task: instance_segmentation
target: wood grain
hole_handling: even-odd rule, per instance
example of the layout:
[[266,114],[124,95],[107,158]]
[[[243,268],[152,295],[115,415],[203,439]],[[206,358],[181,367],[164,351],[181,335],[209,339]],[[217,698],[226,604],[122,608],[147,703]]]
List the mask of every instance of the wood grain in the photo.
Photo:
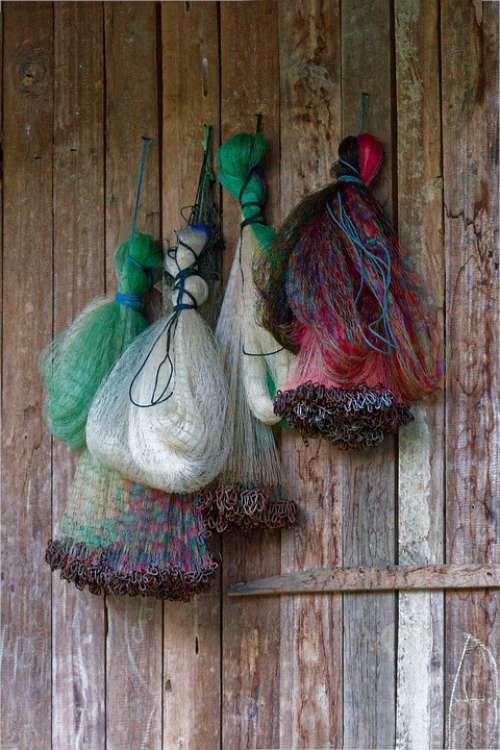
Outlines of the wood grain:
[[[164,183],[162,204],[164,236],[173,239],[173,230],[182,226],[181,208],[194,202],[201,163],[204,122],[213,126],[213,149],[216,156],[219,142],[219,69],[217,5],[212,3],[166,3],[162,5],[163,131],[163,167]],[[221,592],[220,579],[215,581],[208,592],[195,597],[191,603],[165,603],[164,680],[164,747],[169,748],[188,748],[192,750],[212,750],[220,747],[221,685]],[[207,277],[211,290],[209,300],[200,311],[208,320],[216,321],[222,284],[220,259],[211,259],[210,268],[218,273],[218,278]]]
[[[279,3],[281,154],[281,218],[285,217],[300,198],[330,182],[330,166],[335,159],[341,131],[340,112],[340,21],[339,2],[314,1]],[[333,595],[328,597],[291,597],[281,600],[280,707],[280,747],[341,747],[343,730],[342,693],[342,597]],[[283,534],[281,562],[283,573],[320,565],[328,566],[342,563],[342,516],[344,501],[345,458],[326,444],[312,441],[308,448],[297,434],[284,433],[282,441],[283,470],[288,495],[299,504],[301,511],[298,527]]]
[[[255,126],[255,113],[263,112],[263,130],[270,139],[268,217],[277,223],[303,194],[326,182],[340,134],[358,131],[360,93],[369,92],[367,128],[384,141],[387,161],[375,191],[398,220],[401,237],[445,316],[447,377],[445,394],[418,409],[416,423],[401,431],[398,455],[391,442],[364,456],[345,456],[313,441],[308,449],[289,432],[281,441],[288,491],[304,510],[295,532],[224,541],[224,585],[319,566],[457,565],[466,567],[498,565],[497,278],[498,177],[497,126],[498,3],[475,0],[342,0],[307,0],[236,3],[3,3],[1,15],[3,127],[2,488],[2,750],[91,748],[96,750],[260,748],[461,747],[498,748],[499,593],[492,590],[399,594],[337,594],[218,600],[218,589],[189,606],[166,606],[162,647],[162,607],[155,602],[108,600],[108,605],[53,578],[51,653],[51,576],[42,556],[52,526],[62,512],[72,465],[63,448],[52,447],[41,417],[42,391],[36,364],[38,352],[96,291],[115,289],[111,252],[128,233],[141,135],[153,135],[155,143],[149,155],[139,225],[169,236],[181,201],[189,204],[201,122],[220,108],[223,137]],[[224,194],[225,270],[229,269],[238,232],[239,206]]]
[[[137,225],[138,229],[159,236],[160,220],[158,83],[157,15],[154,3],[118,3],[105,3],[106,97],[106,242],[108,287],[114,290],[114,274],[111,258],[115,247],[129,235],[142,135],[155,139],[149,148]],[[107,664],[106,717],[108,750],[136,749],[159,750],[162,745],[162,604],[152,599],[107,597]]]
[[52,158],[53,17],[51,4],[14,3],[4,6],[4,53],[5,59],[3,99],[4,122],[3,301],[2,359],[3,363],[2,488],[2,716],[0,742],[1,748],[51,747],[51,618],[50,614],[51,584],[50,568],[44,562],[45,547],[51,532],[51,440],[42,418],[42,391],[37,365],[39,351],[50,341],[52,325]]
[[[258,2],[220,3],[221,85],[221,123],[223,140],[242,130],[253,132],[256,124],[255,113],[262,113],[262,130],[270,142],[270,152],[265,165],[269,194],[266,213],[268,222],[276,221],[279,201],[279,105],[277,4],[269,0]],[[274,748],[279,746],[279,602],[256,603],[249,601],[237,601],[223,597],[223,682],[222,747],[237,750],[249,748]],[[229,584],[254,571],[261,575],[277,573],[280,569],[280,538],[277,532],[255,533],[248,536],[234,535],[223,539],[223,586],[225,592]],[[226,243],[224,266],[229,271],[239,231],[239,204],[223,191],[224,232]]]
[[[344,748],[393,747],[395,735],[396,606],[394,593],[376,595],[344,594]],[[346,0],[342,5],[342,135],[358,134],[360,125],[359,114],[361,93],[369,94],[365,128],[383,142],[385,156],[381,176],[374,186],[375,193],[391,216],[393,205],[393,92],[392,69],[393,44],[391,4],[388,0]],[[395,487],[396,481],[394,440],[390,437],[378,449],[350,455],[349,475],[343,522],[344,566],[365,565],[377,566],[395,563],[396,511]]]
[[[426,290],[432,298],[441,324],[444,304],[444,268],[442,206],[439,17],[438,2],[397,0],[395,7],[397,122],[397,174],[398,228],[401,242],[425,280]],[[441,593],[403,594],[399,596],[398,631],[396,747],[401,748],[442,747],[444,739],[443,664],[444,660],[444,599]],[[444,558],[443,536],[444,518],[443,488],[444,472],[444,397],[442,392],[427,403],[413,407],[415,422],[400,431],[398,464],[399,504],[398,527],[398,561],[405,565],[440,563]]]
[[401,565],[382,568],[359,567],[351,568],[315,568],[272,577],[233,584],[229,590],[229,596],[244,596],[322,592],[358,591],[411,590],[494,588],[500,588],[500,565],[435,565],[405,566]]
[[[500,550],[497,522],[499,490],[498,379],[498,108],[498,3],[456,3],[447,1],[442,4],[441,22],[446,273],[447,380],[446,401],[446,560],[455,563],[499,562]],[[499,592],[466,592],[446,595],[446,683],[447,747],[496,748],[500,743],[498,715],[498,668],[500,652]]]
[[[101,5],[93,3],[56,3],[54,7],[54,262],[54,332],[59,333],[97,295],[104,291],[104,107],[103,14]],[[99,749],[105,745],[105,667],[104,606],[103,599],[81,591],[61,579],[57,573],[53,576],[52,640],[53,706],[52,740],[54,748]],[[74,467],[68,449],[57,441],[53,444],[53,515],[55,529],[66,508]]]

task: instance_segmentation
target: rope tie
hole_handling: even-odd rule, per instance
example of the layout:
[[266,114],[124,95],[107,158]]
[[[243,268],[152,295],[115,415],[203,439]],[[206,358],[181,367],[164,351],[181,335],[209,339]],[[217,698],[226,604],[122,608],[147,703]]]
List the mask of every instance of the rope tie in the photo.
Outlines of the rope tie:
[[128,307],[137,311],[143,310],[144,304],[144,295],[134,294],[129,294],[117,292],[115,296],[115,301],[119,304]]
[[241,188],[239,195],[239,201],[242,213],[247,208],[252,207],[256,207],[257,211],[255,214],[242,220],[240,224],[240,231],[247,226],[254,224],[265,224],[265,220],[263,214],[263,202],[257,201],[244,201],[244,194],[250,181],[256,172],[255,168],[250,170]]

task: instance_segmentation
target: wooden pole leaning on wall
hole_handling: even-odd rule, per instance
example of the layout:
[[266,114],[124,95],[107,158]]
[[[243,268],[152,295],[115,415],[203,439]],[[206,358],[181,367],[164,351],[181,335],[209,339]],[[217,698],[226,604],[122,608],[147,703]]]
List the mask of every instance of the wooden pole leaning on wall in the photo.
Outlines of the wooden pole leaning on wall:
[[356,592],[411,590],[470,589],[500,588],[500,565],[463,565],[443,564],[438,565],[371,567],[333,568],[318,568],[246,582],[239,582],[229,587],[229,595],[234,597],[243,596],[346,592]]

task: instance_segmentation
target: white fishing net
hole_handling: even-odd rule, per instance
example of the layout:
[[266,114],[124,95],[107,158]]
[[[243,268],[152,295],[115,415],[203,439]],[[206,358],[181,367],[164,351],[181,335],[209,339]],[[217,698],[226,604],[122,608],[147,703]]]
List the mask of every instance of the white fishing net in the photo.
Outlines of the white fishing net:
[[[258,327],[253,318],[253,311],[246,303],[244,290],[252,283],[249,264],[243,265],[242,251],[245,245],[240,242],[233,262],[216,331],[216,337],[223,356],[229,387],[225,429],[230,448],[218,485],[204,492],[204,511],[207,528],[221,532],[233,527],[254,528],[259,527],[278,528],[291,525],[296,521],[296,504],[280,499],[280,464],[278,450],[271,427],[258,419],[255,413],[265,415],[268,421],[277,421],[273,418],[265,357],[245,355],[244,348],[253,347],[252,352],[262,351],[267,341],[253,330]],[[255,360],[259,365],[248,366],[249,360]]]
[[196,309],[207,297],[209,288],[197,272],[197,260],[208,239],[207,232],[199,228],[187,227],[178,232],[178,244],[168,252],[166,269],[174,277],[173,310],[137,338],[122,356],[97,394],[91,407],[87,424],[87,443],[92,454],[106,465],[114,468],[128,478],[168,492],[195,492],[211,482],[222,470],[229,446],[225,422],[227,387],[221,358],[211,331]]
[[271,334],[257,323],[256,312],[258,301],[258,292],[253,281],[253,265],[255,257],[263,251],[250,225],[242,230],[238,263],[241,277],[240,302],[242,322],[242,349],[244,353],[242,360],[242,380],[250,409],[257,419],[269,425],[278,423],[281,418],[274,413],[273,400],[274,393],[270,393],[270,385],[274,391],[279,390],[285,385],[293,358],[291,353],[279,345]]

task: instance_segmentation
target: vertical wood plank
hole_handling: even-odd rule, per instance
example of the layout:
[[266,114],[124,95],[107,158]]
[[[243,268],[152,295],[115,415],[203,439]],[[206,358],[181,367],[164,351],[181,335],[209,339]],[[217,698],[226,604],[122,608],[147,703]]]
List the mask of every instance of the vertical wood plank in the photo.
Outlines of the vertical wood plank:
[[[344,596],[344,748],[393,748],[395,739],[395,676],[396,646],[395,641],[396,597],[391,593],[376,595],[356,594]],[[388,212],[392,214],[393,186],[392,30],[391,3],[387,0],[345,0],[342,4],[342,101],[343,135],[359,133],[359,105],[362,92],[369,94],[366,128],[383,142],[385,154],[383,170],[374,190]],[[388,437],[384,444],[377,449],[349,455],[349,486],[344,515],[344,565],[373,565],[394,563],[396,511],[395,486],[395,440]]]
[[[285,217],[298,200],[331,181],[330,168],[335,159],[341,132],[340,3],[321,0],[294,1],[279,4],[281,158],[281,218]],[[280,747],[341,747],[343,731],[342,688],[342,595],[281,597],[280,706]],[[296,501],[301,509],[298,528],[283,532],[281,562],[283,573],[311,567],[342,565],[342,518],[345,457],[323,442],[312,441],[308,447],[297,434],[284,433],[282,437],[283,468],[288,496]]]
[[[441,320],[444,301],[444,266],[442,209],[439,23],[439,7],[434,0],[411,1],[397,0],[395,7],[397,102],[398,228],[402,244],[426,281],[426,287],[436,304]],[[444,643],[444,600],[443,593],[399,593],[397,686],[397,747],[412,749],[443,747],[443,726],[444,708],[443,679]],[[414,407],[415,422],[399,431],[399,563],[405,565],[443,562],[444,480],[444,398],[442,392],[427,403]]]
[[4,748],[51,747],[51,573],[44,561],[45,546],[51,531],[51,442],[41,414],[42,391],[37,365],[38,354],[51,338],[52,318],[52,89],[53,82],[52,4],[12,3],[2,8],[5,19],[4,42],[5,65],[4,78],[4,262],[2,354],[3,365],[2,496],[2,716],[0,745]]
[[[159,237],[160,221],[159,149],[157,15],[154,3],[117,3],[105,3],[106,99],[106,243],[108,288],[114,288],[114,273],[111,260],[114,249],[129,234],[139,155],[142,135],[155,139],[149,150],[137,227]],[[162,745],[162,605],[154,599],[107,597],[108,630],[107,639],[106,723],[108,750],[136,749],[159,750]]]
[[[262,113],[262,129],[270,143],[270,152],[265,164],[269,193],[266,216],[269,223],[277,222],[279,201],[279,83],[278,60],[278,5],[270,0],[240,3],[220,3],[221,62],[221,107],[223,140],[241,130],[254,131],[256,123],[255,114]],[[237,750],[249,748],[277,748],[279,744],[279,600],[238,602],[224,596],[223,605],[223,680],[222,747]],[[278,532],[256,533],[247,536],[236,535],[223,539],[223,587],[226,592],[229,584],[243,578],[267,575],[280,572],[280,537]],[[224,230],[226,243],[225,270],[229,271],[239,232],[239,204],[223,192]]]
[[[498,375],[498,90],[498,4],[445,1],[442,5],[442,77],[446,271],[447,375],[446,408],[447,481],[446,486],[446,562],[499,562],[500,548],[497,524],[499,490]],[[497,748],[500,743],[498,715],[499,702],[498,663],[500,647],[500,594],[494,591],[446,594],[446,671],[447,747],[478,748]]]
[[[104,104],[103,13],[101,3],[55,3],[54,8],[54,332],[59,333],[97,295],[104,291]],[[105,748],[104,686],[105,682],[104,605],[101,598],[79,590],[53,575],[53,724],[52,731],[53,747],[59,750],[66,748]],[[53,447],[53,518],[56,526],[65,511],[72,480],[74,464],[66,447],[56,442]]]
[[[166,3],[162,5],[163,133],[163,198],[162,203],[164,235],[172,239],[174,230],[184,222],[179,211],[194,202],[200,165],[204,123],[212,124],[214,155],[219,141],[219,69],[217,4],[213,2],[198,3]],[[216,580],[208,592],[198,595],[189,603],[166,603],[164,609],[165,622],[164,663],[164,747],[169,749],[212,750],[220,747],[220,717],[221,713],[220,580]],[[210,299],[201,311],[213,320],[217,315],[219,282],[210,278]]]

